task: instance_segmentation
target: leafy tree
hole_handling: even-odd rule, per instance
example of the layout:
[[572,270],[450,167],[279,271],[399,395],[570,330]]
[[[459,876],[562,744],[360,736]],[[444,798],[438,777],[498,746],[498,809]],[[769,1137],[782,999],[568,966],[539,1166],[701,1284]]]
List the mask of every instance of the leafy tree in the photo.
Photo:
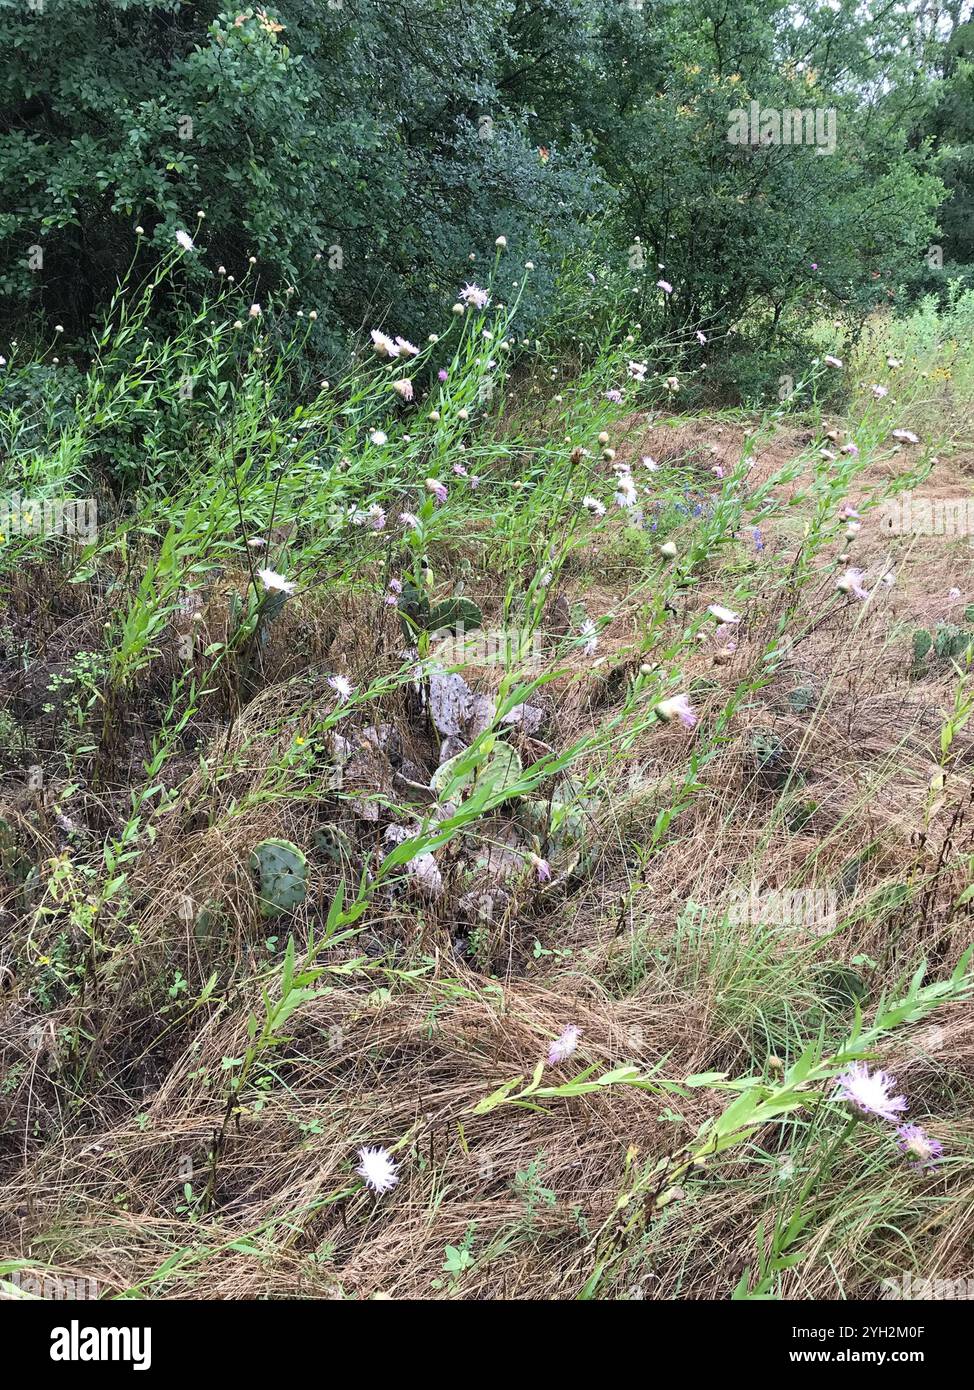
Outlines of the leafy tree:
[[959,23],[960,6],[955,4],[951,14],[954,24],[948,40],[942,48],[938,97],[927,131],[933,142],[933,166],[947,187],[948,197],[940,213],[945,267],[970,267],[974,275],[974,22]]
[[[526,131],[525,107],[532,99],[531,68],[542,83],[549,72],[525,46],[540,38],[507,0],[486,0],[462,14],[440,0],[406,0],[394,6],[367,0],[291,0],[277,7],[221,14],[217,4],[156,0],[35,0],[2,0],[3,45],[18,61],[5,65],[1,98],[0,171],[10,210],[0,221],[0,286],[21,314],[32,309],[78,333],[87,328],[131,260],[145,272],[181,229],[190,232],[199,250],[184,258],[184,280],[197,290],[220,269],[242,278],[253,255],[246,294],[293,293],[318,309],[323,335],[389,316],[414,326],[456,293],[458,276],[475,274],[468,257],[504,232],[526,252],[545,247],[554,259],[583,235],[581,224],[600,202],[598,173],[577,138],[566,136],[564,161],[549,168]],[[548,5],[569,32],[577,4]]]
[[[524,307],[526,332],[551,320],[560,277],[597,258],[612,265],[646,331],[667,334],[745,324],[755,341],[770,349],[797,318],[827,314],[859,321],[919,266],[948,182],[960,251],[969,141],[955,108],[969,92],[970,66],[959,47],[939,90],[944,136],[915,137],[935,104],[939,30],[899,0],[416,0],[296,0],[222,12],[214,0],[0,0],[6,62],[0,90],[0,175],[8,196],[0,224],[0,277],[10,328],[30,315],[83,336],[129,266],[146,276],[182,230],[196,243],[181,259],[176,292],[194,300],[224,272],[234,277],[244,304],[270,299],[318,313],[311,342],[318,357],[347,352],[348,336],[381,323],[416,337],[434,325],[464,279],[477,279],[499,233],[509,238],[494,294],[508,297],[527,257],[538,265]],[[761,109],[835,112],[835,145],[766,143],[758,134],[732,142],[735,114],[754,103]]]
[[[583,128],[594,141],[597,159],[621,198],[620,251],[641,279],[645,315],[659,311],[665,325],[700,322],[721,328],[754,314],[766,321],[769,342],[791,309],[859,317],[893,295],[899,278],[916,265],[928,243],[942,186],[906,142],[911,116],[930,85],[908,49],[912,18],[900,8],[847,1],[799,6],[776,0],[647,1],[643,5],[615,7],[615,19],[602,30],[604,88],[589,102]],[[767,143],[750,115],[753,102],[763,111],[810,113],[821,144]],[[746,143],[731,143],[741,126],[735,111],[748,114]],[[655,287],[660,277],[676,287],[666,298]]]

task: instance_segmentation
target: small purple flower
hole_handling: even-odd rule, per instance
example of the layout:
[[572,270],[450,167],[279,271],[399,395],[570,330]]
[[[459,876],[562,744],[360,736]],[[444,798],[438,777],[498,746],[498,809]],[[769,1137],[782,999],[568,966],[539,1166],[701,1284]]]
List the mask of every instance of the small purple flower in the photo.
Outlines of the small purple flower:
[[674,697],[662,701],[655,707],[655,711],[659,717],[668,722],[675,718],[686,728],[692,730],[698,721],[698,717],[687,695],[681,693]]
[[604,392],[605,399],[613,403],[621,403],[623,399],[622,391],[614,388]]
[[866,600],[869,596],[869,592],[863,584],[864,572],[854,567],[849,567],[839,578],[836,582],[836,587],[842,592],[852,596],[859,600]]
[[529,861],[536,871],[538,883],[551,881],[551,870],[549,862],[545,859],[531,853],[528,857]]
[[752,537],[756,551],[760,553],[764,548],[764,543],[761,534],[760,528],[756,527],[752,529]]
[[906,1125],[897,1128],[897,1142],[902,1154],[910,1156],[913,1161],[910,1166],[918,1169],[933,1168],[943,1154],[943,1147],[941,1143],[927,1135],[922,1126]]
[[439,480],[428,478],[425,485],[427,489],[435,498],[437,502],[441,505],[446,502],[448,494],[446,486]]
[[576,1025],[568,1025],[563,1031],[558,1038],[549,1044],[548,1053],[548,1066],[554,1066],[564,1061],[573,1054],[577,1046],[581,1031]]
[[891,1095],[896,1083],[895,1078],[882,1071],[870,1072],[865,1062],[855,1062],[837,1080],[838,1093],[835,1098],[848,1103],[862,1114],[883,1119],[895,1124],[901,1113],[909,1107],[905,1097]]
[[448,378],[448,372],[445,368],[440,368],[437,373],[438,380],[441,382],[446,382]]

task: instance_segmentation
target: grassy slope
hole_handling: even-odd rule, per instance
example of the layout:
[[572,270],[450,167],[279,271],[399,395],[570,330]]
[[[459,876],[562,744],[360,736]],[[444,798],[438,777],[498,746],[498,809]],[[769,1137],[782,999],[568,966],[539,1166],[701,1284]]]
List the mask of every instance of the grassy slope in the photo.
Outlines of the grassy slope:
[[[600,397],[624,364],[605,361],[553,401],[528,389],[488,401],[495,366],[474,329],[461,338],[431,421],[390,410],[389,369],[368,367],[336,403],[324,389],[300,420],[274,417],[261,364],[248,356],[231,420],[201,435],[197,478],[107,526],[81,559],[24,541],[5,565],[5,709],[2,1087],[1,1254],[30,1268],[165,1297],[311,1296],[726,1297],[737,1287],[789,1297],[874,1296],[884,1276],[969,1276],[974,1033],[969,1002],[919,1009],[875,1044],[948,1160],[921,1174],[900,1158],[887,1126],[849,1129],[823,1062],[793,1108],[745,1125],[723,1156],[684,1163],[736,1094],[721,1081],[748,1076],[766,1098],[810,1042],[830,1053],[926,959],[928,981],[947,978],[970,940],[971,795],[966,662],[911,657],[913,629],[963,621],[971,591],[969,540],[888,538],[876,521],[882,496],[911,476],[930,496],[970,492],[969,361],[930,318],[915,324],[901,372],[884,367],[885,337],[866,346],[850,380],[891,383],[888,399],[858,391],[837,432],[861,452],[825,460],[822,414],[681,418],[650,392],[613,408]],[[528,629],[537,662],[462,663],[473,690],[541,711],[537,728],[498,725],[521,759],[521,780],[424,790],[441,754],[387,584],[425,581],[438,599],[460,591],[481,606],[486,627]],[[308,851],[309,895],[288,917],[261,920],[248,856],[256,842],[278,835]],[[582,1029],[576,1056],[542,1074],[547,1087],[632,1064],[634,1074],[522,1106],[481,1104],[508,1078],[528,1077],[567,1023]],[[819,894],[836,912],[825,924],[740,922],[727,909],[749,885]],[[78,485],[98,468],[86,431],[22,449],[25,484]],[[376,1201],[353,1174],[364,1143],[393,1148],[401,1181]],[[642,527],[613,505],[614,471],[627,459],[644,494]],[[264,560],[298,580],[298,591],[275,613],[251,575]],[[432,848],[440,882],[389,861],[388,825],[405,827],[403,862]],[[687,691],[701,718],[693,731],[654,718],[657,700]],[[866,572],[866,603],[835,589],[844,547]],[[338,508],[375,505],[388,514],[382,531],[338,522]],[[713,1078],[669,1091],[630,1084],[653,1073]],[[714,601],[742,615],[734,634],[705,615]],[[843,502],[863,512],[862,533],[844,542]],[[434,507],[424,477],[447,483],[447,504]],[[917,429],[921,446],[895,446],[894,426]],[[584,493],[609,505],[601,521],[579,507]],[[342,703],[327,680],[339,672],[355,687]],[[761,1283],[757,1247],[781,1260]],[[530,854],[550,860],[552,880],[539,883]],[[120,414],[140,388],[122,382]]]

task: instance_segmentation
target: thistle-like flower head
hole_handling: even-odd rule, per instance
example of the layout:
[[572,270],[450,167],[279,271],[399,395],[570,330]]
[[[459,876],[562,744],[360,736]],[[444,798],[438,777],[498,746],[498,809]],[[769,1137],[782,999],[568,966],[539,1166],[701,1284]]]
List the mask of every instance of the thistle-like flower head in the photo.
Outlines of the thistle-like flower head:
[[870,1072],[866,1062],[856,1062],[837,1078],[838,1093],[836,1098],[846,1102],[861,1114],[886,1120],[894,1123],[909,1106],[905,1097],[892,1095],[896,1082],[895,1078],[880,1070]]
[[344,701],[351,697],[354,687],[348,678],[339,674],[328,677],[327,683],[331,689],[335,691],[339,701]]
[[296,585],[294,581],[288,581],[285,577],[269,568],[262,568],[257,570],[257,576],[266,591],[272,593],[283,593],[289,595],[295,591]]
[[655,712],[663,719],[668,722],[676,719],[688,729],[693,729],[697,722],[697,714],[686,694],[679,694],[671,698],[661,701],[655,708]]
[[567,1025],[558,1038],[549,1044],[548,1053],[548,1066],[554,1066],[564,1061],[573,1054],[576,1049],[582,1031],[575,1025]]
[[379,1147],[370,1147],[366,1146],[358,1150],[360,1165],[355,1171],[363,1180],[366,1186],[379,1196],[393,1189],[398,1181],[397,1166],[386,1149]]
[[912,1160],[911,1166],[920,1169],[934,1167],[943,1154],[943,1147],[941,1143],[927,1135],[923,1128],[917,1125],[905,1125],[897,1128],[897,1142],[901,1152]]

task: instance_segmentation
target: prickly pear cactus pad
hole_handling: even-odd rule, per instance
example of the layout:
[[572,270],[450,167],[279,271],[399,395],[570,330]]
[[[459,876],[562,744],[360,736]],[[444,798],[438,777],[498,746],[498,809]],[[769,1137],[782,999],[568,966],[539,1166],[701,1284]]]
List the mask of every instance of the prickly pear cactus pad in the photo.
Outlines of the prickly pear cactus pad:
[[251,855],[251,866],[257,877],[261,915],[267,918],[274,918],[292,910],[305,900],[307,889],[307,861],[301,850],[290,841],[282,839],[268,839],[257,845]]

